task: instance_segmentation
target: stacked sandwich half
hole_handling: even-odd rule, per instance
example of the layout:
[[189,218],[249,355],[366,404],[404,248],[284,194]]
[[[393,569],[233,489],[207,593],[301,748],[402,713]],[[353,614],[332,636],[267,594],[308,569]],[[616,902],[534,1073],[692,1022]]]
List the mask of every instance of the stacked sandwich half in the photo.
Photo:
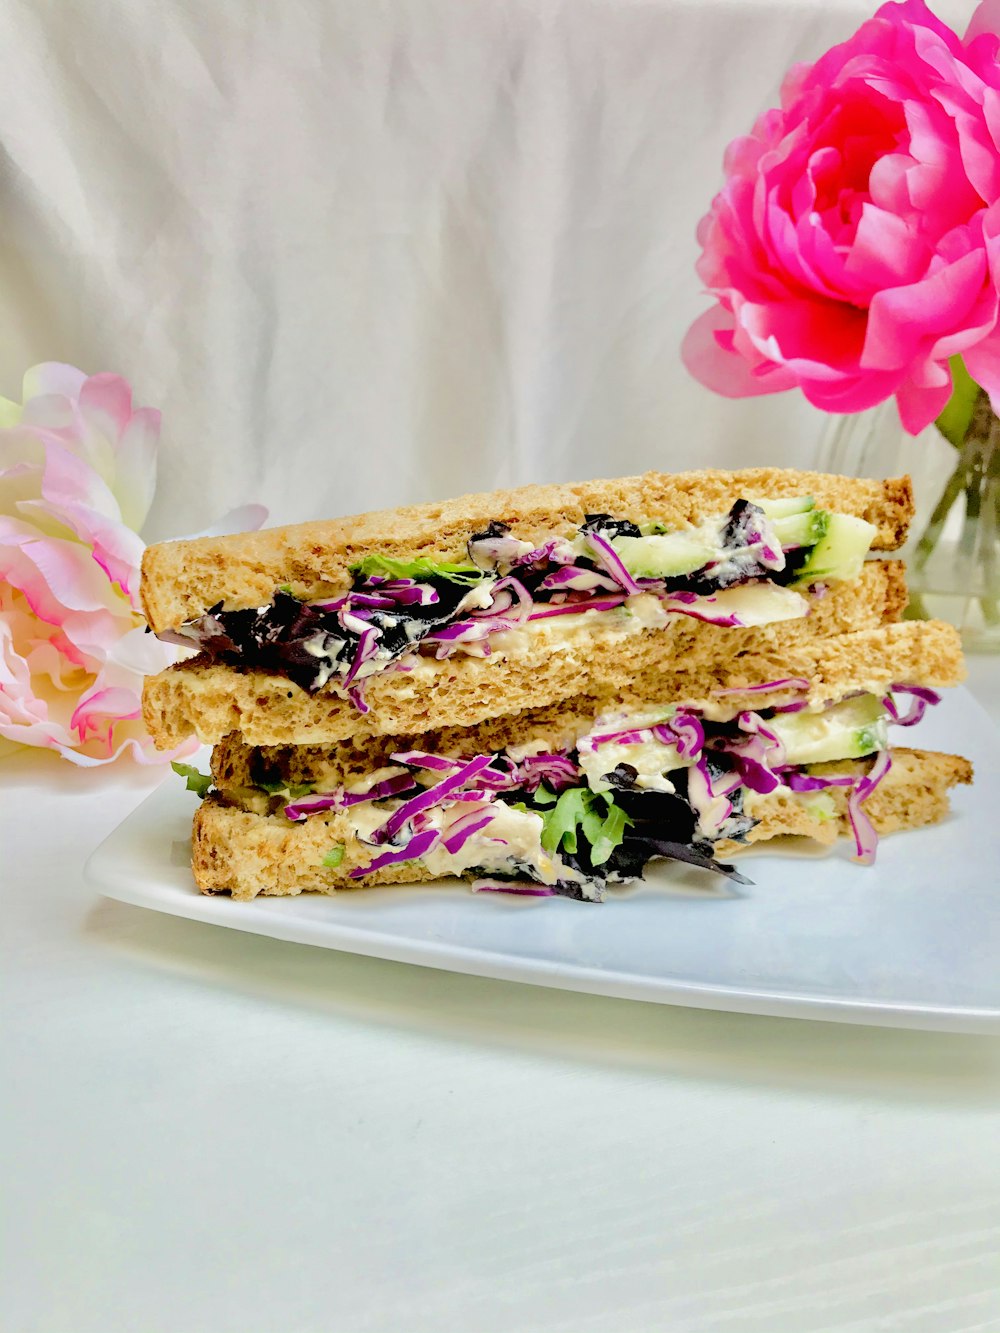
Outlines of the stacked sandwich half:
[[908,480],[875,481],[763,469],[664,475],[522,489],[245,535],[161,544],[145,552],[142,593],[151,630],[198,653],[145,682],[144,718],[158,745],[167,749],[193,736],[214,746],[211,779],[189,778],[205,797],[195,817],[193,865],[199,889],[244,898],[463,876],[482,889],[600,899],[608,886],[638,879],[651,859],[675,860],[736,877],[729,854],[782,833],[826,842],[852,835],[859,860],[872,860],[877,834],[931,823],[947,812],[949,787],[972,780],[970,765],[959,757],[896,747],[892,736],[964,675],[957,635],[944,623],[898,621],[906,600],[903,565],[875,555],[901,546],[913,512]]

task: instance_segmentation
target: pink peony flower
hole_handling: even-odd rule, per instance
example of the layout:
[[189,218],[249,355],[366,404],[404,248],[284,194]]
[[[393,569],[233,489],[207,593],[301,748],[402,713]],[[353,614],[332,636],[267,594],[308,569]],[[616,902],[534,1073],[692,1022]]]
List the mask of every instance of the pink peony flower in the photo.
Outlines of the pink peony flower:
[[[23,406],[0,398],[0,737],[9,743],[49,747],[82,766],[104,763],[129,750],[140,762],[164,761],[178,754],[157,754],[143,728],[140,707],[142,675],[169,666],[177,651],[145,632],[137,594],[143,543],[138,535],[154,494],[160,413],[148,407],[133,408],[130,386],[114,374],[87,375],[69,366],[51,363],[35,367],[24,377]],[[228,516],[235,525],[259,526],[267,512],[256,505]]]
[[735,397],[798,387],[817,408],[844,413],[865,409],[894,395],[904,427],[915,435],[939,415],[952,392],[948,359],[958,353],[1000,412],[1000,60],[1000,1],[984,0],[962,41],[921,0],[885,4],[855,35],[810,66],[793,67],[782,89],[781,108],[764,112],[748,137],[732,142],[725,158],[726,183],[699,226],[699,274],[719,304],[694,322],[682,349],[689,371],[714,391]]

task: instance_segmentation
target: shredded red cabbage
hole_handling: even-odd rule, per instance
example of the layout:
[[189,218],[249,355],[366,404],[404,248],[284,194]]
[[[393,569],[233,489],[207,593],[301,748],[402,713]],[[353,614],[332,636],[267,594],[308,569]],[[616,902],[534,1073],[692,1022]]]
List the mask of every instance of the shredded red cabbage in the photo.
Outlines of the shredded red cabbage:
[[[638,784],[636,769],[621,763],[613,776],[614,800],[634,802],[626,807],[631,824],[638,818],[642,828],[626,828],[625,837],[606,866],[593,866],[586,842],[579,854],[560,853],[570,866],[584,875],[530,893],[601,897],[604,882],[623,882],[639,876],[650,855],[665,855],[734,874],[711,858],[711,843],[727,838],[743,839],[755,820],[743,812],[744,792],[771,793],[780,786],[802,793],[837,787],[848,789],[848,814],[859,860],[868,864],[874,857],[878,838],[862,806],[892,766],[888,751],[879,752],[867,774],[818,776],[788,765],[780,738],[760,714],[746,710],[730,723],[707,724],[688,708],[651,727],[592,734],[578,744],[591,747],[609,741],[626,744],[646,741],[652,736],[692,763],[670,771],[674,794],[647,789]],[[295,821],[325,810],[392,798],[400,802],[369,838],[374,846],[391,843],[393,849],[352,873],[356,879],[383,866],[417,859],[437,845],[454,855],[495,818],[494,800],[514,800],[545,817],[560,793],[581,784],[584,777],[572,751],[531,755],[515,761],[503,752],[458,760],[413,749],[394,753],[390,759],[412,771],[380,780],[362,794],[342,791],[303,798],[284,806],[286,817]],[[695,832],[684,836],[707,840],[689,845],[676,835],[664,839],[641,813],[652,808],[649,802],[662,802],[664,810],[689,809]],[[440,829],[433,827],[432,811],[445,804],[455,809]],[[432,786],[420,788],[413,773],[420,770],[442,775]],[[508,891],[509,880],[485,880],[495,891]]]
[[[744,623],[736,614],[711,610],[712,597],[708,596],[700,599],[693,593],[690,597],[680,593],[672,593],[661,600],[666,612],[676,612],[707,623],[730,628],[744,627]],[[699,606],[692,605],[696,601],[701,601]]]
[[[906,727],[915,725],[921,721],[928,705],[937,705],[942,697],[937,691],[926,687],[892,684],[890,693],[881,701],[895,724]],[[894,693],[912,695],[907,712],[901,716],[892,695]]]
[[593,570],[583,569],[575,565],[564,565],[545,576],[538,585],[539,591],[550,592],[563,592],[574,591],[591,593],[600,591],[614,592],[618,591],[618,584],[612,579]]
[[468,839],[491,823],[495,816],[493,810],[474,810],[452,823],[441,835],[441,843],[449,854],[457,853]]
[[373,832],[372,841],[377,844],[389,841],[416,814],[438,805],[489,767],[493,756],[483,755],[473,759],[432,787],[423,789],[419,795],[407,800],[389,816],[386,822]]
[[704,729],[699,717],[691,711],[681,711],[666,721],[653,727],[653,734],[665,744],[672,744],[676,746],[678,754],[681,758],[690,758],[699,753],[704,746],[705,738]]
[[798,691],[804,691],[810,689],[810,681],[805,678],[781,678],[753,685],[718,689],[713,692],[715,696],[722,696],[734,694],[740,695],[762,693],[784,688],[792,688]]
[[390,756],[391,762],[424,769],[450,772],[458,767],[461,761],[421,751],[415,751],[396,752]]
[[354,868],[348,874],[353,878],[360,878],[390,865],[417,859],[433,848],[438,840],[438,834],[434,829],[415,833],[404,847],[386,852],[376,857],[368,866]]
[[878,838],[873,825],[862,807],[891,768],[891,756],[888,750],[878,752],[871,770],[856,783],[848,798],[848,813],[856,844],[856,859],[862,864],[873,864],[877,850]]
[[607,611],[622,605],[626,599],[626,593],[599,596],[561,603],[543,603],[541,609],[535,609],[528,618],[530,622],[565,614],[578,614],[588,611]]
[[585,533],[585,542],[594,553],[599,563],[611,577],[626,593],[633,595],[642,591],[638,582],[627,568],[611,542],[599,531],[590,530]]
[[497,570],[507,570],[523,560],[532,549],[531,543],[519,540],[511,535],[510,530],[498,523],[492,522],[484,533],[474,535],[467,543],[468,554],[473,563],[484,572],[491,573]]
[[779,775],[782,783],[792,791],[803,792],[820,790],[833,786],[853,786],[855,782],[855,777],[851,775],[823,777],[808,774],[793,768],[785,768],[780,770]]
[[411,774],[400,774],[381,780],[364,792],[352,792],[342,789],[332,793],[307,796],[286,805],[283,812],[286,818],[294,822],[301,821],[309,815],[332,809],[344,809],[356,804],[400,795],[415,788],[416,784]]

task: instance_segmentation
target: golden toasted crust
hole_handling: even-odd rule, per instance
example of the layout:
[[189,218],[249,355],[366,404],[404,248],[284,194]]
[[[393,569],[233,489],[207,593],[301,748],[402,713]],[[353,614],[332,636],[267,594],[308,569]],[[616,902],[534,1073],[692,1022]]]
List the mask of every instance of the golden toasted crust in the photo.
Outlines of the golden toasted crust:
[[[195,817],[193,836],[193,868],[195,880],[202,893],[227,893],[238,899],[316,892],[326,894],[378,884],[403,884],[432,877],[413,862],[390,867],[369,876],[352,880],[350,870],[371,863],[371,849],[358,842],[343,811],[316,815],[297,825],[279,816],[256,813],[211,797],[202,803]],[[949,787],[972,780],[971,766],[962,758],[938,753],[896,750],[891,769],[864,807],[880,834],[937,822],[947,813]],[[755,815],[763,821],[750,834],[752,842],[786,833],[803,834],[825,843],[848,831],[845,797],[832,788],[836,814],[824,821],[811,812],[810,794],[756,797]],[[335,868],[323,867],[322,860],[336,845],[344,847],[343,861]],[[856,762],[819,766],[833,773],[862,767]],[[720,855],[739,850],[739,846],[720,844]]]
[[[254,745],[327,744],[352,736],[417,733],[448,725],[471,726],[487,719],[580,696],[614,693],[645,675],[683,676],[687,686],[699,675],[741,683],[740,673],[761,671],[764,662],[779,664],[755,680],[801,674],[780,664],[784,658],[843,632],[872,630],[898,615],[905,595],[900,562],[868,562],[857,583],[839,585],[814,602],[808,618],[749,629],[729,629],[678,616],[667,629],[652,629],[624,641],[600,630],[587,637],[586,650],[563,646],[556,652],[540,641],[524,656],[486,659],[458,656],[440,662],[420,657],[416,671],[391,670],[368,679],[364,692],[370,711],[363,715],[332,685],[311,695],[281,676],[195,661],[175,666],[145,680],[142,717],[159,748],[171,748],[193,733],[211,745],[236,730]],[[877,655],[879,639],[868,650]]]
[[737,472],[703,471],[677,474],[649,473],[640,476],[481,493],[446,501],[230,536],[161,543],[147,548],[143,556],[141,593],[147,621],[157,634],[201,615],[220,600],[232,608],[266,604],[277,587],[288,583],[297,597],[310,598],[339,593],[349,582],[349,566],[373,551],[402,560],[422,555],[447,560],[466,559],[466,540],[493,520],[506,524],[528,541],[575,530],[588,513],[605,512],[634,521],[657,519],[678,527],[727,510],[737,498],[775,498],[811,494],[821,506],[862,517],[878,527],[873,549],[892,550],[902,546],[913,514],[912,488],[908,477],[882,481],[761,467]]

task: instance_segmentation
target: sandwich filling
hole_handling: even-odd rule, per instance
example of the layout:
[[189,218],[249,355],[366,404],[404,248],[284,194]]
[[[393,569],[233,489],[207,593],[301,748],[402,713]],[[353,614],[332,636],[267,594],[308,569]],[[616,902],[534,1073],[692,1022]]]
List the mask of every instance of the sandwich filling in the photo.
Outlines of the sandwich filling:
[[[895,685],[885,698],[861,692],[819,708],[799,701],[714,721],[705,709],[673,705],[606,713],[566,748],[553,750],[540,740],[494,753],[455,757],[414,750],[392,753],[389,764],[352,786],[315,791],[308,784],[292,788],[262,755],[255,756],[254,788],[219,794],[259,812],[298,823],[334,810],[346,813],[353,837],[368,852],[368,860],[348,872],[358,879],[388,866],[413,861],[413,873],[470,875],[479,889],[601,900],[607,886],[639,879],[651,858],[668,858],[699,866],[745,883],[741,875],[715,857],[718,842],[744,843],[757,822],[755,803],[775,791],[806,803],[819,820],[837,816],[831,791],[843,788],[859,861],[872,862],[878,838],[863,806],[891,766],[888,724],[913,725],[940,696],[926,688]],[[809,682],[787,678],[753,688],[805,693]],[[344,858],[344,844],[333,845],[323,863],[334,867]],[[866,760],[846,773],[831,760]]]
[[301,600],[288,586],[276,590],[267,606],[230,610],[220,603],[200,617],[160,636],[220,662],[281,673],[311,693],[330,684],[346,693],[364,712],[363,681],[389,668],[412,670],[418,657],[441,659],[460,653],[489,657],[512,656],[540,645],[556,650],[565,636],[607,631],[628,635],[665,627],[680,615],[727,627],[745,627],[804,617],[809,611],[808,595],[821,595],[828,582],[856,578],[877,529],[861,519],[817,508],[810,497],[772,501],[737,500],[729,512],[687,529],[668,531],[656,521],[637,524],[605,514],[591,515],[572,537],[556,535],[536,546],[496,522],[467,540],[467,564],[421,558],[404,561],[372,554],[352,568],[353,586],[340,598]]

